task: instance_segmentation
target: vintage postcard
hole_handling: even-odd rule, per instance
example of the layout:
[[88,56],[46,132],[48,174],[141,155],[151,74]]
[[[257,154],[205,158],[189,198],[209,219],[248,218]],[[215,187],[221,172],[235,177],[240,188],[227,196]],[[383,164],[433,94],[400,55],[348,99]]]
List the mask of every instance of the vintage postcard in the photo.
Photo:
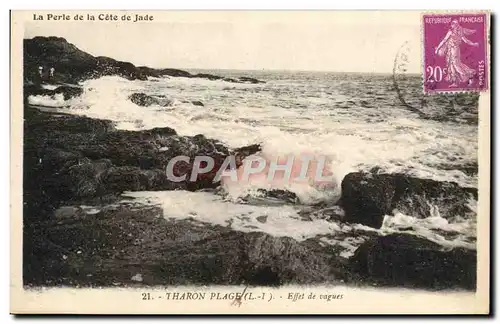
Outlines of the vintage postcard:
[[11,314],[489,314],[490,308],[490,12],[484,11],[11,11],[11,166]]

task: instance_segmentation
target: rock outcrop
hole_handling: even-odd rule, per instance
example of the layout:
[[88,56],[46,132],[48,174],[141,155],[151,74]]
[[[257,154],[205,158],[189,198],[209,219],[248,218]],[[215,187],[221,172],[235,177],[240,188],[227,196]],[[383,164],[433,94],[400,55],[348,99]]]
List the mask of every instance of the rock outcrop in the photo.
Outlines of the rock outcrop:
[[191,103],[196,106],[204,106],[203,102],[199,101],[192,101]]
[[[167,76],[197,78],[203,78],[211,80],[219,80],[223,79],[228,82],[243,83],[262,83],[264,82],[253,78],[243,77],[237,79],[224,77],[208,74],[192,74],[186,71],[174,69],[156,69],[144,66],[138,67],[129,62],[120,61],[104,56],[94,56],[81,50],[61,37],[40,37],[29,39],[25,39],[23,44],[24,58],[24,79],[25,83],[32,83],[39,84],[43,81],[49,80],[54,83],[67,83],[76,84],[80,81],[87,79],[110,75],[116,75],[131,80],[147,80],[148,77],[163,77]],[[54,68],[55,72],[53,76],[48,75],[50,68]],[[39,67],[42,67],[42,75],[39,74]]]
[[[75,115],[44,113],[28,107],[25,114],[25,171],[30,170],[25,185],[40,193],[61,201],[79,199],[97,199],[130,190],[173,190],[177,189],[192,190],[217,187],[220,183],[214,178],[227,156],[236,155],[239,161],[259,149],[259,146],[252,146],[232,152],[217,140],[207,139],[204,135],[188,136],[178,136],[174,130],[168,127],[139,131],[114,130],[112,121],[93,119]],[[207,156],[214,159],[214,169],[191,178],[193,169],[201,166],[195,165],[195,156]],[[186,177],[181,182],[167,178],[167,168],[173,157],[186,156],[189,162],[179,161],[172,165],[175,177]]]
[[163,107],[171,106],[173,102],[169,99],[165,98],[159,98],[147,95],[143,93],[135,93],[129,96],[129,100],[133,102],[135,104],[140,106],[147,107],[153,105],[155,105]]
[[446,249],[441,245],[413,235],[403,234],[394,234],[373,238],[364,243],[357,249],[351,262],[361,275],[384,285],[414,287],[437,289],[448,289],[459,288],[472,290],[476,288],[477,256],[476,251],[463,248]]
[[43,226],[28,228],[24,233],[25,260],[30,262],[23,262],[25,285],[63,286],[98,286],[111,287],[136,285],[131,278],[138,273],[142,275],[144,285],[227,285],[276,286],[287,284],[321,284],[344,283],[354,281],[357,276],[332,253],[329,248],[312,241],[299,242],[288,237],[274,237],[264,233],[251,233],[237,232],[222,226],[200,226],[190,221],[165,220],[162,216],[162,211],[156,208],[131,209],[125,206],[100,208],[98,213],[89,215],[83,212],[80,207],[65,206],[55,211],[59,216],[43,222]]
[[53,90],[45,89],[35,85],[24,86],[24,91],[26,99],[31,95],[36,96],[46,96],[53,97],[58,94],[62,94],[64,99],[64,100],[68,100],[72,98],[80,96],[83,92],[83,88],[76,86],[59,86]]
[[428,179],[422,179],[402,174],[379,174],[372,172],[354,172],[345,176],[342,182],[342,192],[341,203],[346,213],[346,221],[358,223],[377,228],[381,227],[384,215],[391,214],[396,210],[410,216],[422,218],[439,215],[444,218],[448,219],[458,216],[469,218],[476,213],[469,205],[471,199],[477,199],[477,188],[462,188],[458,184],[450,182],[440,182]]

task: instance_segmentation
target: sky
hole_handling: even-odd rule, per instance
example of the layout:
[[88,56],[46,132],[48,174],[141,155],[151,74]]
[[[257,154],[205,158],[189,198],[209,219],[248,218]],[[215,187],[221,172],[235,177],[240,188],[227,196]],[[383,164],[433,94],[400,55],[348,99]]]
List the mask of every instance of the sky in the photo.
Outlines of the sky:
[[[31,17],[25,24],[25,38],[40,36],[57,36],[65,38],[82,50],[97,56],[106,56],[140,65],[158,68],[269,70],[292,70],[381,73],[391,73],[396,53],[403,43],[410,42],[408,73],[420,73],[420,14],[416,12],[329,11],[289,12],[266,11],[254,12],[230,11],[220,12],[176,11],[170,12],[152,11],[153,21],[144,22],[66,21],[33,21]],[[135,19],[136,12],[116,12],[120,16],[126,14]],[[83,12],[68,11],[72,17],[77,13],[87,14]],[[101,12],[90,12],[96,16]]]

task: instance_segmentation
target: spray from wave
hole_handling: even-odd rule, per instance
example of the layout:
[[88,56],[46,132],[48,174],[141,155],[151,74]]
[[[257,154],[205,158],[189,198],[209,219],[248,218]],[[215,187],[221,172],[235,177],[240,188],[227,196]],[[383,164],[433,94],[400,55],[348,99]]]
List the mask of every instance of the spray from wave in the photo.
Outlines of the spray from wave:
[[[181,135],[193,136],[199,134],[219,140],[232,148],[258,143],[262,146],[262,155],[269,159],[290,154],[297,155],[307,152],[329,156],[330,167],[339,185],[347,172],[377,168],[389,173],[400,172],[423,178],[429,178],[440,181],[453,181],[465,187],[477,187],[477,177],[465,173],[454,165],[477,161],[477,127],[470,125],[454,125],[419,119],[391,106],[389,101],[374,99],[361,105],[356,104],[356,99],[345,92],[345,80],[316,80],[313,87],[310,81],[281,79],[271,80],[263,85],[235,84],[222,81],[181,78],[168,78],[151,81],[129,81],[113,75],[82,82],[83,92],[81,96],[65,101],[62,96],[30,96],[29,103],[58,108],[70,113],[115,121],[117,129],[142,130],[157,127],[172,127]],[[164,192],[160,193],[129,193],[145,204],[152,201],[165,207],[165,217],[191,217],[211,223],[232,227],[239,230],[260,230],[275,235],[288,235],[305,238],[336,230],[339,224],[323,221],[304,221],[294,206],[255,206],[240,203],[242,197],[262,195],[260,189],[285,189],[295,194],[303,205],[336,201],[340,194],[340,186],[323,188],[314,184],[290,184],[277,187],[258,183],[239,183],[223,186],[226,195],[222,197],[209,193]],[[400,231],[412,226],[414,233],[432,238],[438,228],[443,231],[438,238],[450,242],[455,241],[465,245],[475,233],[475,220],[451,223],[438,216],[422,221],[400,214],[387,216],[382,229]],[[146,108],[135,104],[128,98],[136,92],[168,99],[173,103],[165,108],[154,104]],[[193,100],[203,101],[204,107],[191,104]],[[381,93],[390,87],[382,85],[376,92]],[[352,82],[355,88],[363,87]],[[265,215],[267,222],[261,222]]]

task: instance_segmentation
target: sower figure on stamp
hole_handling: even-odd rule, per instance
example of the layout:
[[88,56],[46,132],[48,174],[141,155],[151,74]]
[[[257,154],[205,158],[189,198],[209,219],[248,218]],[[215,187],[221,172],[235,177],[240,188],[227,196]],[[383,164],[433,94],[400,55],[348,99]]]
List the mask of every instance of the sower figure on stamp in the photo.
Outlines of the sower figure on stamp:
[[468,86],[472,85],[474,76],[477,72],[461,61],[460,44],[461,46],[462,41],[469,45],[477,47],[479,44],[471,41],[465,37],[468,35],[473,34],[475,30],[465,28],[460,26],[457,20],[453,20],[451,23],[451,27],[444,38],[436,48],[435,53],[440,56],[445,56],[448,74],[446,80],[452,84],[448,87],[456,87],[458,83],[468,82]]

